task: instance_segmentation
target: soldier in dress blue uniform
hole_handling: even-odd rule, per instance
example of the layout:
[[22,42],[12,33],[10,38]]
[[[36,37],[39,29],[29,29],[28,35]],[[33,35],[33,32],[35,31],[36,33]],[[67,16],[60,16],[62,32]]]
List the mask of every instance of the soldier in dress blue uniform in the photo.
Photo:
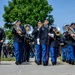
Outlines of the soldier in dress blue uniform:
[[68,31],[66,35],[67,42],[68,46],[67,51],[67,59],[66,59],[68,63],[74,65],[74,47],[73,47],[75,44],[75,40],[73,38],[75,35],[74,33],[69,34],[71,33],[69,33],[69,28]]
[[35,51],[35,61],[37,64],[38,65],[42,64],[41,63],[41,47],[40,43],[39,32],[42,25],[42,22],[40,21],[39,20],[36,28],[35,26],[33,33],[32,34],[34,35],[34,39]]
[[5,35],[4,31],[1,27],[0,30],[0,63],[1,61],[1,52],[2,46],[6,36]]
[[[13,27],[12,33],[14,36],[14,48],[16,60],[15,64],[18,65],[22,63],[23,62],[23,58],[24,48],[24,38],[23,34],[24,36],[26,32],[24,27],[22,26],[21,25],[21,21],[19,20],[15,21],[14,24],[15,26],[16,24],[17,28]],[[20,28],[18,28],[17,24],[18,25],[19,25]],[[19,29],[20,29],[21,30],[16,30]]]
[[[75,22],[71,23],[71,27],[73,28],[74,32],[74,38],[75,36],[75,23],[73,23]],[[74,55],[74,62],[75,60],[75,41],[74,39],[73,43]]]
[[62,61],[65,62],[66,61],[67,53],[67,49],[68,45],[66,39],[65,35],[66,37],[66,32],[64,32],[60,39],[61,47],[61,51]]
[[57,61],[58,54],[59,44],[60,39],[59,34],[57,35],[56,33],[57,31],[56,27],[52,27],[49,34],[48,34],[50,37],[50,49],[51,59],[52,65],[56,65]]
[[[74,62],[75,60],[75,39],[73,42],[74,54]],[[75,22],[71,23],[71,27],[73,28],[74,32],[75,35],[75,23],[73,23]]]
[[44,24],[40,29],[39,35],[40,37],[40,41],[42,49],[42,61],[44,66],[47,66],[48,65],[49,53],[49,40],[48,36],[49,28],[50,28],[48,19],[45,19]]
[[25,45],[25,49],[24,60],[25,61],[29,62],[30,50],[30,41],[29,36],[27,39],[26,37]]

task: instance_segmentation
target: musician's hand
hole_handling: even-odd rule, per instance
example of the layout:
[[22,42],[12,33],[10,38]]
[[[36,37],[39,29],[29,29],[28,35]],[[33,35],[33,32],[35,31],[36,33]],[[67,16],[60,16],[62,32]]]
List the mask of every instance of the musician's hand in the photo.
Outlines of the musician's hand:
[[37,44],[40,45],[40,40],[41,39],[37,38]]
[[75,36],[75,34],[70,34],[72,37]]
[[39,27],[37,30],[39,31]]
[[50,36],[50,33],[47,34]]
[[74,35],[75,37],[75,34]]
[[1,40],[0,43],[3,43],[3,40]]
[[21,34],[21,31],[17,31],[18,34]]
[[48,37],[49,36],[53,38],[54,36],[54,34],[48,33]]

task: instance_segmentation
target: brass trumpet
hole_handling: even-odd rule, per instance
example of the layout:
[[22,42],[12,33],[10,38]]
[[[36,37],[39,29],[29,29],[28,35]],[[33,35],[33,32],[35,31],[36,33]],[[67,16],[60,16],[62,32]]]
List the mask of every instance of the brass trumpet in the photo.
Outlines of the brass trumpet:
[[56,35],[56,36],[60,36],[61,32],[60,34],[60,29],[59,28],[55,28],[54,31]]
[[55,32],[56,36],[60,36],[60,31],[57,31]]

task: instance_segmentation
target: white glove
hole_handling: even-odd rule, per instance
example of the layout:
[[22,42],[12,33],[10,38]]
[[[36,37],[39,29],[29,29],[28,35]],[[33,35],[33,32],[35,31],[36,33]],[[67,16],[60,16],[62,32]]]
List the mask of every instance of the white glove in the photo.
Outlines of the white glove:
[[40,40],[41,39],[37,38],[37,44],[40,45]]
[[39,31],[39,27],[37,30]]
[[54,36],[54,34],[52,34],[48,33],[49,36],[53,38]]

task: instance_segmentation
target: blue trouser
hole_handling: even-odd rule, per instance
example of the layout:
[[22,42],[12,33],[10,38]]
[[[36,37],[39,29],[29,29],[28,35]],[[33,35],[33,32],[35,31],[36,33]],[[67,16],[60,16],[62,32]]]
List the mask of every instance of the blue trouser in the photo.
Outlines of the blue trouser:
[[57,62],[58,52],[58,48],[57,47],[53,48],[55,47],[50,47],[51,58],[51,62],[55,62],[56,63]]
[[41,60],[40,54],[41,52],[40,45],[36,44],[35,47],[35,60],[39,62],[41,61],[40,58]]
[[67,51],[68,49],[67,54],[67,59],[66,60],[73,62],[74,62],[74,51],[73,46],[68,46],[68,47]]
[[22,43],[14,42],[14,48],[16,60],[16,62],[20,62],[20,64],[23,60],[23,56],[24,48],[24,44]]
[[31,51],[30,54],[30,58],[33,58],[34,56],[34,52]]
[[28,45],[26,45],[26,61],[29,61],[30,51],[30,46]]
[[1,54],[2,44],[0,46],[0,56],[1,58]]
[[42,60],[43,62],[47,62],[48,61],[47,58],[47,49],[45,44],[42,44]]
[[74,63],[75,61],[75,45],[73,46],[74,50]]
[[62,61],[64,58],[66,61],[67,52],[67,48],[62,48],[62,55],[61,53],[62,57]]

